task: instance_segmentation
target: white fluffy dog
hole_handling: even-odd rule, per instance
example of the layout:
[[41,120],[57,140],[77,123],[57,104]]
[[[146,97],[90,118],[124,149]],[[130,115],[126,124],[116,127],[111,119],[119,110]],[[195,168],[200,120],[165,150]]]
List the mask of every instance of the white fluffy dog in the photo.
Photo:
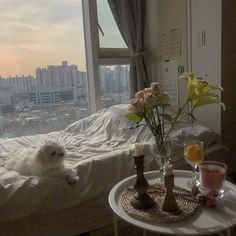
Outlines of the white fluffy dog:
[[44,145],[37,149],[32,147],[24,149],[21,149],[12,154],[12,155],[6,163],[4,167],[8,170],[16,170],[19,174],[29,176],[33,175],[41,177],[53,177],[62,178],[66,180],[69,184],[73,184],[77,182],[79,178],[73,170],[64,166],[64,160],[66,157],[66,152],[62,146],[52,141],[48,141]]

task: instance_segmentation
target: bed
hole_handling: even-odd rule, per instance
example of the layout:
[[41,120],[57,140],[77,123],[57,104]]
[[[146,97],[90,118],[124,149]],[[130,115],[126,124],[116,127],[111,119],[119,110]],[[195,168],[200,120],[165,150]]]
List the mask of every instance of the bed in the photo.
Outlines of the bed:
[[[35,235],[50,235],[65,236],[76,235],[96,229],[112,222],[111,212],[107,202],[107,198],[110,188],[120,180],[134,173],[132,151],[135,143],[139,142],[145,145],[145,170],[152,170],[158,168],[153,160],[152,149],[154,142],[151,132],[144,126],[134,129],[126,129],[133,124],[124,117],[127,112],[127,105],[122,104],[107,108],[74,123],[61,131],[40,135],[36,135],[0,140],[0,232],[4,232],[4,236],[11,235]],[[18,149],[42,144],[47,140],[56,140],[64,145],[68,153],[67,166],[76,169],[80,178],[79,182],[71,186],[63,180],[56,178],[41,178],[34,176],[20,176],[16,171],[6,171],[4,164],[11,153]],[[204,141],[205,159],[224,161],[229,167],[229,173],[235,170],[234,163],[227,154],[227,149],[222,143],[219,135],[208,128],[197,124],[192,125],[186,124],[181,124],[173,131],[171,135],[174,146],[173,163],[175,168],[188,168],[183,158],[183,142],[187,139],[194,138]]]

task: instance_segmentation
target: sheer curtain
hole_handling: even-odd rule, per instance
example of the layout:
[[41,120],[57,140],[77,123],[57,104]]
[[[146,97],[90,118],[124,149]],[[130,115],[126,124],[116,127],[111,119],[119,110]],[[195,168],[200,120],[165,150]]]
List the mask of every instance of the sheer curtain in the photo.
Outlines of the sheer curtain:
[[131,96],[138,90],[143,89],[149,82],[147,70],[147,64],[146,53],[144,47],[144,32],[145,6],[146,0],[108,0],[108,2],[119,29],[129,49],[131,54],[130,75],[130,82]]

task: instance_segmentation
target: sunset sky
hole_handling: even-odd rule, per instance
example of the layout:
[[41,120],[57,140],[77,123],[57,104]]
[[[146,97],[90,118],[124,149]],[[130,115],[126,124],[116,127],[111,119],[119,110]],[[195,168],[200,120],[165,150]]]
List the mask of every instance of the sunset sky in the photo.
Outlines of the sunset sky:
[[[31,75],[35,76],[35,69],[38,67],[45,67],[48,65],[60,65],[62,60],[67,60],[69,64],[73,64],[78,65],[79,70],[86,70],[85,54],[82,5],[81,0],[0,0],[0,76],[5,77],[19,75]],[[98,20],[105,34],[103,38],[100,33],[100,43],[101,47],[126,47],[114,20],[107,2],[107,0],[97,0],[98,10]]]
[[68,64],[77,64],[80,70],[85,70],[85,58],[83,30],[81,4],[81,0],[7,0],[0,0],[0,76],[5,77],[18,75],[18,76],[31,74],[35,76],[35,68],[40,67],[44,67],[50,64],[61,64],[61,60],[68,60]]

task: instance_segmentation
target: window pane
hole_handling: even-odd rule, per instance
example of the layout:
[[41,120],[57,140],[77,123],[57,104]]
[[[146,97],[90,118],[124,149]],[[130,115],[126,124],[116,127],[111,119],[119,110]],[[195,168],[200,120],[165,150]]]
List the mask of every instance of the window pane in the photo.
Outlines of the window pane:
[[89,114],[88,92],[83,28],[82,6],[80,0],[39,0],[28,0],[24,1],[12,0],[0,0],[0,50],[1,54],[0,61],[0,137],[9,137],[20,136],[38,133],[46,133],[63,129],[73,122]]
[[100,47],[105,48],[127,48],[127,47],[121,35],[111,11],[108,3],[107,0],[97,0],[98,20],[103,32],[104,32],[104,36],[102,35],[100,31],[99,30],[99,35]]
[[129,66],[127,65],[118,65],[116,66],[100,66],[100,81],[101,99],[102,107],[108,107],[114,105],[123,103],[127,103],[130,99],[129,78]]

